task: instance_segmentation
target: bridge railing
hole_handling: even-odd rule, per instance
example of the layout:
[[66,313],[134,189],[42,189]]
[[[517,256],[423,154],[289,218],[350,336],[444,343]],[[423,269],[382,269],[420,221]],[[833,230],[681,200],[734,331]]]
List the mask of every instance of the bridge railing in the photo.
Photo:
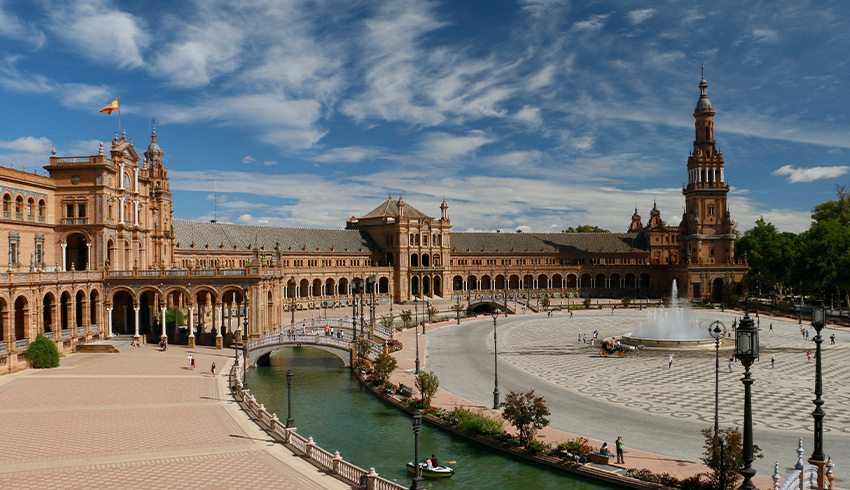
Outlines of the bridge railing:
[[[296,345],[303,344],[324,345],[348,351],[352,350],[352,341],[345,339],[341,339],[334,337],[321,334],[302,334],[276,333],[269,333],[261,336],[248,342],[248,349],[253,350],[272,345]],[[366,356],[370,360],[374,361],[380,354],[384,352],[384,343],[375,341],[371,339],[366,339],[369,344],[369,351]]]
[[[313,318],[299,321],[294,323],[280,325],[277,330],[283,332],[293,329],[302,331],[306,330],[311,331],[315,329],[318,331],[323,331],[325,326],[329,328],[348,330],[352,330],[352,319],[348,316],[342,316],[340,317],[327,317]],[[384,339],[392,338],[392,331],[376,323],[373,330],[375,335]],[[359,323],[359,319],[357,319],[357,330],[361,327]],[[362,330],[369,331],[368,325]]]
[[365,482],[366,490],[404,490],[408,488],[380,477],[373,467],[368,471],[343,460],[337,450],[332,454],[315,444],[311,436],[306,439],[297,433],[295,428],[287,428],[278,418],[276,414],[270,412],[261,404],[257,403],[255,397],[244,388],[241,381],[245,370],[245,359],[240,355],[231,371],[231,386],[234,391],[234,395],[247,415],[256,423],[271,433],[274,438],[285,445],[296,454],[303,457],[315,465],[348,484],[355,486],[361,485]]

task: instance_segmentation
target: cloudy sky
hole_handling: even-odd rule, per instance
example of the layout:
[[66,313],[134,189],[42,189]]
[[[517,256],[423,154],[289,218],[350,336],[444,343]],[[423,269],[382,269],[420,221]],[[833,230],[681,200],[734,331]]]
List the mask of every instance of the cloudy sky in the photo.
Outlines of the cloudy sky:
[[120,95],[123,127],[139,148],[148,145],[151,119],[156,119],[158,140],[165,153],[178,219],[205,220],[213,216],[213,191],[218,195],[218,219],[238,223],[302,227],[341,228],[348,217],[367,213],[391,194],[433,216],[445,198],[455,230],[521,229],[546,233],[586,223],[624,232],[635,206],[646,219],[655,200],[668,223],[678,224],[684,202],[681,191],[693,138],[693,111],[703,62],[713,105],[718,145],[725,157],[732,215],[743,231],[761,215],[788,231],[807,229],[812,206],[835,197],[835,186],[850,184],[850,137],[848,71],[850,3],[790,1],[745,2],[508,0],[455,1],[283,0],[223,1],[0,0],[0,165],[42,170],[53,147],[63,156],[96,154],[99,141],[110,142],[119,117],[97,112]]

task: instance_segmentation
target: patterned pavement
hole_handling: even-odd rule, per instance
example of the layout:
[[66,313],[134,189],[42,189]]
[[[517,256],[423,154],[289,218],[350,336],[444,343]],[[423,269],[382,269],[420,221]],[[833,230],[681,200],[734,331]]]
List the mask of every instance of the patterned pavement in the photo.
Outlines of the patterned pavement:
[[[350,487],[318,470],[274,442],[241,412],[227,392],[226,375],[212,376],[209,368],[214,361],[220,374],[232,364],[232,351],[174,346],[162,353],[157,346],[145,346],[118,354],[78,354],[63,358],[59,369],[31,370],[0,377],[0,425],[3,429],[3,452],[0,458],[0,485],[23,489],[118,488],[221,489],[228,488],[341,489]],[[195,355],[197,370],[188,369],[188,353]]]

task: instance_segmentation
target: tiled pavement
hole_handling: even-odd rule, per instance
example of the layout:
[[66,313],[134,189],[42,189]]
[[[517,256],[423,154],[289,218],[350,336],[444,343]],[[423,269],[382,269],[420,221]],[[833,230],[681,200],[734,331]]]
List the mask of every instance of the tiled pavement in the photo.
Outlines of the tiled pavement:
[[[342,489],[351,487],[323,473],[274,442],[240,411],[227,392],[226,375],[212,376],[209,369],[212,362],[225,374],[231,363],[230,352],[203,347],[192,349],[174,346],[161,353],[156,346],[145,346],[117,354],[76,354],[63,359],[60,368],[49,370],[31,370],[0,377],[0,448],[0,485],[18,489],[122,488],[163,488],[210,489],[227,488]],[[198,368],[190,371],[186,356],[194,354]]]

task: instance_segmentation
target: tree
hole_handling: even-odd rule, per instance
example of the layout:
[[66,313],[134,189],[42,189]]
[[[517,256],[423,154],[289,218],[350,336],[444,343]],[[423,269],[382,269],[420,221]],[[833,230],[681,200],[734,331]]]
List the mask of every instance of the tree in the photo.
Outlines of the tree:
[[388,315],[384,315],[380,317],[379,321],[381,326],[385,329],[391,332],[392,332],[394,325],[394,319],[392,316]]
[[412,317],[412,313],[411,310],[401,310],[403,311],[399,315],[402,321],[405,328],[409,328],[409,325]]
[[356,347],[358,356],[362,358],[366,358],[370,350],[371,346],[369,341],[363,337],[360,337],[356,342]]
[[589,309],[591,307],[592,303],[592,301],[590,297],[586,297],[585,299],[584,297],[583,304],[585,309]]
[[561,232],[563,233],[610,233],[610,231],[593,225],[580,225],[574,228],[569,227]]
[[466,310],[466,307],[460,303],[459,299],[456,303],[451,306],[451,310],[456,313],[457,317],[457,323],[460,324],[460,314]]
[[377,358],[374,364],[374,370],[377,376],[382,383],[386,382],[397,367],[397,361],[395,357],[385,353],[381,353]]
[[60,357],[56,344],[41,334],[38,334],[35,340],[27,347],[26,356],[32,367],[41,369],[58,367]]
[[631,300],[632,299],[628,296],[623,296],[621,299],[621,301],[623,305],[624,308],[628,308],[630,304]]
[[792,269],[799,238],[796,234],[785,232],[780,233],[772,223],[767,222],[760,216],[753,228],[745,232],[735,243],[735,255],[739,257],[747,256],[749,270],[750,290],[755,291],[759,289],[770,293],[775,289],[780,291],[797,284],[792,277]]
[[429,322],[433,322],[433,317],[437,315],[438,314],[438,310],[433,306],[429,306],[427,309],[428,320]]
[[550,412],[543,397],[536,397],[533,389],[525,393],[519,393],[512,391],[507,395],[504,405],[503,414],[503,418],[513,425],[519,432],[519,437],[520,443],[526,446],[531,442],[539,429],[544,427],[549,424],[548,416]]
[[[716,435],[713,428],[706,428],[701,431],[705,438],[705,451],[702,457],[702,462],[712,470],[706,475],[712,488],[718,490],[731,490],[737,487],[737,483],[740,479],[739,471],[743,466],[743,450],[742,437],[737,427],[733,428],[720,429]],[[758,459],[762,457],[760,448],[754,444],[753,448],[754,458]],[[725,445],[723,459],[720,458],[720,438],[724,439]],[[724,482],[723,488],[720,488],[721,474]]]
[[177,326],[181,326],[185,325],[184,318],[182,311],[173,308],[166,311],[166,325],[175,325],[175,314],[177,318]]
[[843,226],[850,226],[850,190],[845,186],[836,185],[836,192],[838,199],[834,201],[827,201],[815,207],[812,211],[812,219],[816,222],[821,222],[829,220],[834,220],[838,222]]
[[424,407],[430,407],[430,403],[433,396],[437,391],[439,387],[439,379],[433,371],[422,371],[415,379],[415,384],[421,395]]

